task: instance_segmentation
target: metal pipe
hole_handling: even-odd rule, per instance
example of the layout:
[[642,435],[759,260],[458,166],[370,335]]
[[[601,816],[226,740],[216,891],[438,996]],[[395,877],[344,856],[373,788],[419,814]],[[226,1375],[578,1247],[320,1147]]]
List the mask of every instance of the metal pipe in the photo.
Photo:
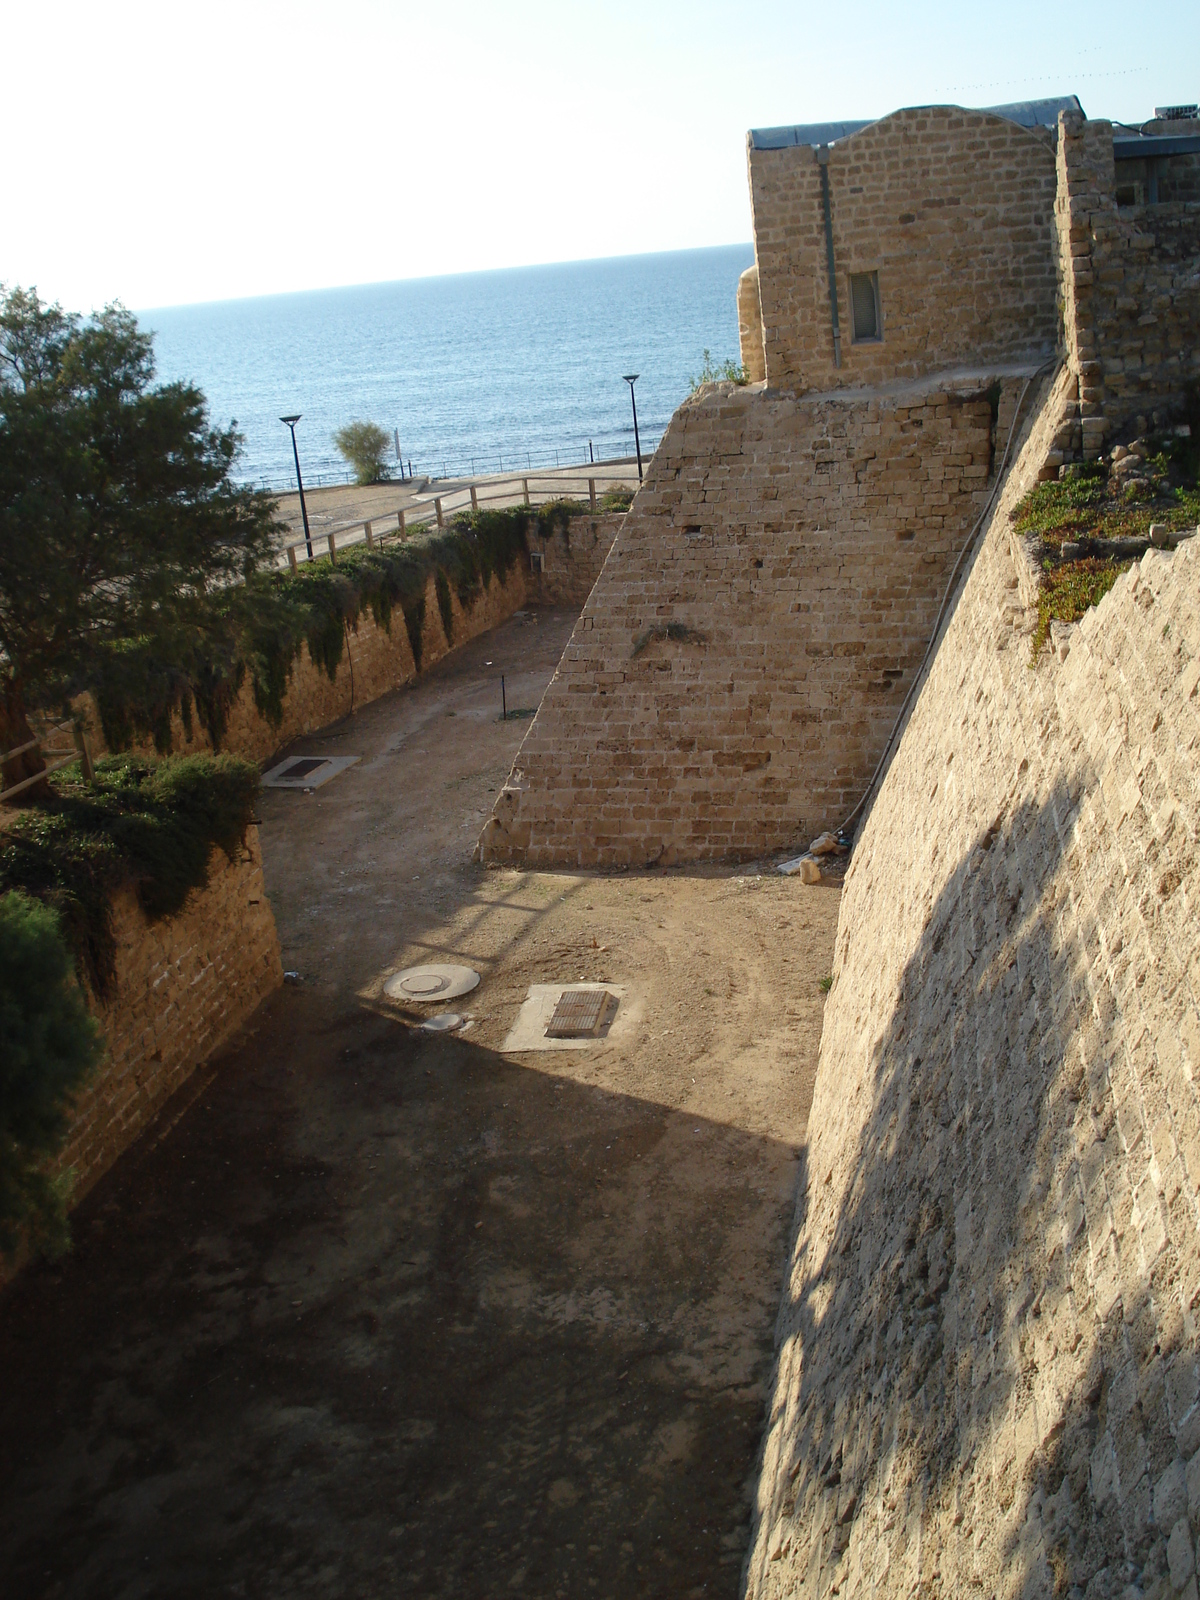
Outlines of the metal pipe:
[[837,299],[836,276],[831,211],[831,200],[828,173],[829,149],[828,145],[820,145],[816,153],[820,172],[826,246],[834,358],[835,368],[841,368],[841,339]]

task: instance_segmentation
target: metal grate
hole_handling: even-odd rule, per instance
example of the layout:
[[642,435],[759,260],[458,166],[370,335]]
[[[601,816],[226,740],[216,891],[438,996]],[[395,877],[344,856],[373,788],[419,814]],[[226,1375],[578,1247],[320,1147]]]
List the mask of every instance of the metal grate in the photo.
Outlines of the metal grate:
[[326,765],[326,758],[302,758],[290,764],[276,776],[283,779],[294,780],[306,777],[319,768]]
[[584,1038],[597,1036],[612,1019],[618,1004],[617,997],[606,990],[593,988],[564,989],[544,1034],[549,1038]]

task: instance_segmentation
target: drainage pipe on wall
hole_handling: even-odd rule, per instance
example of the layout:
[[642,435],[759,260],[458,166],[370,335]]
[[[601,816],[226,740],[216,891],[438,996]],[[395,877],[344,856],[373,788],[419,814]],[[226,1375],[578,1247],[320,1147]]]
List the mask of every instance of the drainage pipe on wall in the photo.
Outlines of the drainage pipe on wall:
[[841,341],[837,297],[835,263],[832,226],[830,188],[828,175],[829,149],[828,144],[817,147],[817,159],[820,171],[831,313],[831,320],[835,367],[841,368]]

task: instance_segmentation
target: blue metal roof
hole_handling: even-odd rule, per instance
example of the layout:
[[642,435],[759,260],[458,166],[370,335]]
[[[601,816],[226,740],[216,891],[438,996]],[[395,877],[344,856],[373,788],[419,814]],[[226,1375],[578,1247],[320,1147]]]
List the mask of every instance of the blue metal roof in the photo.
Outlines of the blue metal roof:
[[[750,130],[751,147],[756,150],[772,150],[798,146],[815,146],[832,143],[850,136],[880,119],[866,119]],[[1021,102],[978,109],[1028,128],[1040,126],[1056,127],[1059,112],[1065,110],[1083,110],[1077,96],[1070,95],[1042,100]]]
[[870,120],[856,120],[750,130],[752,149],[769,150],[795,146],[814,146],[831,143],[844,138],[870,125]]

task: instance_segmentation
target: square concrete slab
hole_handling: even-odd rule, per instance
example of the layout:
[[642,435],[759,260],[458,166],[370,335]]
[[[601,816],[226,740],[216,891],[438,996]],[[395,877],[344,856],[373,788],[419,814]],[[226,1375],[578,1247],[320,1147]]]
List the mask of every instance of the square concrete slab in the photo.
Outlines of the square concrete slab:
[[[515,1021],[501,1047],[502,1053],[557,1050],[585,1050],[628,1041],[634,1034],[640,1020],[642,1007],[639,1000],[629,1000],[627,987],[619,984],[560,984],[532,984]],[[618,1003],[615,1017],[593,1037],[547,1037],[546,1031],[565,992],[581,993],[588,991],[611,995]]]
[[361,760],[361,756],[327,756],[293,755],[263,775],[262,783],[265,788],[290,789],[316,789]]

